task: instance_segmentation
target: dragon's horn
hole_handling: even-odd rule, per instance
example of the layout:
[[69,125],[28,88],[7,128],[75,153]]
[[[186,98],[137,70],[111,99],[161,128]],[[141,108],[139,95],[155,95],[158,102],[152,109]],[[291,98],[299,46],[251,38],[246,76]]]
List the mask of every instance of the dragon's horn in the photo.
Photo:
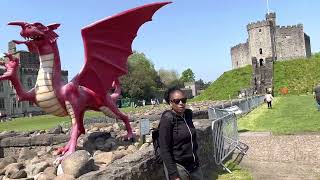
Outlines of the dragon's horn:
[[17,22],[19,21],[15,22],[9,22],[8,25],[17,25],[23,27],[28,23],[22,22]]

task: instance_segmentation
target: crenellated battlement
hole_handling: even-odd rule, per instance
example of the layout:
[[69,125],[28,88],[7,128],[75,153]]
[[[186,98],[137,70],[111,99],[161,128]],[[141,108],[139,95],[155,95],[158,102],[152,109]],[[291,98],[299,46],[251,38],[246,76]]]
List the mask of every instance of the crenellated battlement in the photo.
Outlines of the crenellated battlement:
[[247,47],[248,46],[248,42],[244,43],[240,43],[232,47],[231,46],[231,51],[238,48]]
[[303,24],[298,24],[296,25],[279,26],[276,26],[276,29],[279,30],[283,30],[298,29],[303,29]]
[[269,12],[271,13],[267,13],[265,16],[266,20],[271,19],[275,19],[276,17],[276,13],[274,12]]
[[272,24],[268,21],[264,20],[262,21],[252,22],[247,25],[247,29],[248,31],[252,29],[263,27],[268,26],[269,26]]

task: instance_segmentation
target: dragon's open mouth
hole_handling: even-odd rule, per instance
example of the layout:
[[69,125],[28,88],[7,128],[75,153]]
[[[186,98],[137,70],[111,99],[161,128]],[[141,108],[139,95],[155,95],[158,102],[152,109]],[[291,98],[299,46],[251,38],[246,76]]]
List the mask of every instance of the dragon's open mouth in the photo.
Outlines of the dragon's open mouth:
[[24,37],[24,38],[29,41],[31,40],[38,41],[43,39],[43,36],[41,35],[37,36]]

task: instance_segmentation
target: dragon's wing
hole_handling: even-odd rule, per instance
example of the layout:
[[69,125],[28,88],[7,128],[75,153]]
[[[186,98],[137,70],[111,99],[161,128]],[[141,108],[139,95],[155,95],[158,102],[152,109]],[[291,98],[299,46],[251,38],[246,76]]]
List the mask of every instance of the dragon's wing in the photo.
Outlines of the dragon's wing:
[[112,87],[112,82],[118,77],[127,73],[127,57],[133,53],[131,48],[132,42],[136,36],[137,32],[141,25],[148,21],[150,21],[154,13],[160,8],[171,2],[162,2],[160,3],[154,3],[135,8],[101,20],[82,29],[81,31],[84,44],[85,56],[85,62],[84,66],[80,72],[75,78],[75,79],[79,85],[89,88],[101,96],[105,96],[108,89]]

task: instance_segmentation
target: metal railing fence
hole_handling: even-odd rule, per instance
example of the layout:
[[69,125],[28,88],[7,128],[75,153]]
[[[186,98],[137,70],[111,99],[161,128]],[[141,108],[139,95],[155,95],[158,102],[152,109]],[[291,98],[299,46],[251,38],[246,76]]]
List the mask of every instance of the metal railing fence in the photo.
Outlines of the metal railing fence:
[[[239,112],[239,114],[244,114],[249,112],[264,102],[264,96],[255,96],[257,97],[252,97],[244,99],[240,99],[237,101],[232,101],[229,107],[225,109],[215,108],[209,108],[208,111],[209,120],[213,121],[212,122],[212,133],[214,149],[214,159],[216,164],[222,166],[230,173],[232,172],[225,166],[224,161],[237,149],[243,154],[245,154],[249,147],[243,143],[239,141],[237,121],[237,116],[232,110]],[[236,106],[238,108],[232,108]]]

